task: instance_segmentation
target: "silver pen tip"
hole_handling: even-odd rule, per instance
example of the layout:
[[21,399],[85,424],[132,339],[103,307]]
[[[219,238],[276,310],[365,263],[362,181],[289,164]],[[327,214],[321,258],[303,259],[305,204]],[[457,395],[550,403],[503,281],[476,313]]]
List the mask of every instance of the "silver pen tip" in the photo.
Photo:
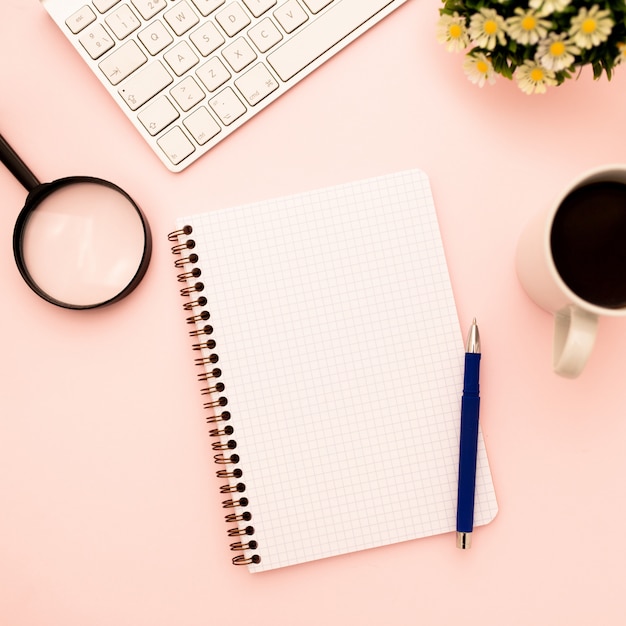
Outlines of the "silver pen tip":
[[481,353],[480,340],[480,336],[478,328],[476,321],[476,318],[474,318],[467,337],[466,348],[466,353]]

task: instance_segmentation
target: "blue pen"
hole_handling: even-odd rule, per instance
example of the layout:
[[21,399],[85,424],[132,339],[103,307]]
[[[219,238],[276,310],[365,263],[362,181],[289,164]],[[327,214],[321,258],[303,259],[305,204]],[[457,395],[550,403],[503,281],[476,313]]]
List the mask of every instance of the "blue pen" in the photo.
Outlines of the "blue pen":
[[457,547],[461,549],[469,549],[471,545],[471,540],[473,528],[478,434],[480,400],[479,395],[479,376],[481,353],[478,327],[474,318],[467,337],[465,360],[464,382],[461,411],[461,423],[457,511]]

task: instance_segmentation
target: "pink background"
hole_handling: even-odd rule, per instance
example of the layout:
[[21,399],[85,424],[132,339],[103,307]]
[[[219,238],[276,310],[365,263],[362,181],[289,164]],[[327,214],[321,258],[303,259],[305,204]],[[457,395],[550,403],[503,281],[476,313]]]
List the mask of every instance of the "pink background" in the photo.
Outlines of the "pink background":
[[[147,212],[156,242],[151,267],[136,293],[110,308],[88,312],[63,311],[38,299],[22,281],[12,260],[11,230],[26,193],[7,171],[1,167],[0,256],[2,372],[0,402],[0,623],[15,626],[156,626],[249,623],[274,625],[405,624],[623,624],[626,492],[626,320],[602,319],[597,345],[584,374],[573,382],[551,373],[551,318],[527,300],[514,274],[514,248],[523,224],[583,170],[604,163],[625,161],[626,68],[619,68],[613,81],[593,81],[589,72],[544,96],[526,96],[507,80],[481,90],[464,78],[460,59],[435,42],[438,0],[412,0],[185,172],[171,175],[156,158],[35,0],[3,0],[0,27],[1,131],[42,180],[80,173],[110,179],[128,191]],[[231,565],[214,468],[167,237],[177,215],[263,199],[413,167],[430,174],[462,327],[478,317],[483,339],[482,421],[500,506],[495,522],[476,531],[472,551],[461,553],[450,534],[252,576]]]

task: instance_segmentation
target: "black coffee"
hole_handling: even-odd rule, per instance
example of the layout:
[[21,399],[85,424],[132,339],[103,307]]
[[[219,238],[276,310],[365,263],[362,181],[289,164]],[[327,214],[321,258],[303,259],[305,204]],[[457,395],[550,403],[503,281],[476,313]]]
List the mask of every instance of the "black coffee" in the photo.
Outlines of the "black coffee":
[[586,301],[606,308],[621,308],[626,306],[626,184],[606,181],[588,184],[571,192],[561,204],[554,219],[551,232],[551,250],[556,267],[563,280],[573,292]]

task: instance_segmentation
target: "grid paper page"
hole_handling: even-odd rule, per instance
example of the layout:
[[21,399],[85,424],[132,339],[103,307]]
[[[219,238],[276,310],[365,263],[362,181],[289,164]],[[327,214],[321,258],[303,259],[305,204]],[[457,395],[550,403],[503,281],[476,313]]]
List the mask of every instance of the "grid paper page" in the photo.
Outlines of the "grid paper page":
[[[464,347],[428,180],[422,172],[413,170],[280,199],[180,219],[177,225],[191,224],[198,254],[219,362],[234,434],[241,467],[245,492],[252,520],[240,524],[254,526],[257,550],[262,562],[248,566],[254,572],[455,530],[455,519]],[[483,442],[480,438],[475,525],[485,524],[495,516],[497,508]]]

